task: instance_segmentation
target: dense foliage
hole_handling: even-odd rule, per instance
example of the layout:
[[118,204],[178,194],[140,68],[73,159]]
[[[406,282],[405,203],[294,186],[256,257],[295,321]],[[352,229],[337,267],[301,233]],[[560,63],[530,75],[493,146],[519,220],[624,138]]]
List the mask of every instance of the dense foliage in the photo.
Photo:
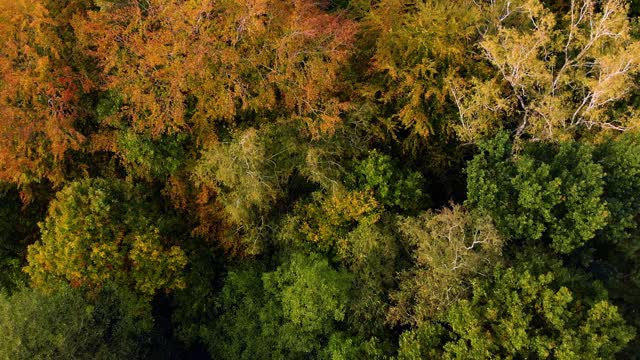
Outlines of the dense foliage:
[[640,359],[640,189],[640,2],[620,0],[160,0],[0,0],[0,281],[0,359],[558,359]]

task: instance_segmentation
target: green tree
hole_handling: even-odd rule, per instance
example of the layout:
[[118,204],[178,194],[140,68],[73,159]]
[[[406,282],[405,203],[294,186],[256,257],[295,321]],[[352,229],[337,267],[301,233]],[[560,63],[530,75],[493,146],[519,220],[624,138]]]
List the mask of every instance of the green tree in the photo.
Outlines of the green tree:
[[370,190],[374,192],[376,198],[383,205],[413,210],[427,207],[428,201],[428,197],[425,192],[425,182],[423,176],[417,172],[412,172],[401,168],[397,162],[392,159],[389,155],[382,154],[375,150],[371,150],[367,158],[356,163],[350,181],[353,187],[365,190]]
[[561,253],[568,253],[593,238],[597,230],[604,228],[608,214],[606,204],[602,198],[604,173],[601,166],[592,159],[592,147],[578,143],[569,142],[558,145],[544,143],[534,146],[526,146],[520,153],[512,154],[512,146],[505,132],[491,140],[483,143],[480,147],[481,152],[467,166],[468,184],[468,205],[488,211],[496,223],[498,229],[509,238],[531,241],[543,238],[548,241],[553,249]]
[[220,315],[213,327],[204,327],[201,333],[213,356],[225,359],[270,359],[283,358],[300,359],[310,357],[331,358],[332,352],[359,351],[366,348],[356,339],[341,331],[340,326],[345,321],[352,277],[345,272],[333,269],[326,259],[317,254],[305,255],[296,252],[274,271],[262,273],[259,268],[241,267],[228,273],[224,286],[218,298],[218,311]]
[[138,307],[135,298],[107,289],[91,298],[86,298],[82,290],[63,286],[50,293],[34,289],[22,289],[9,296],[0,293],[0,331],[4,337],[0,344],[0,359],[103,359],[144,358],[149,344],[149,335],[152,323],[149,310]]
[[218,316],[210,321],[212,323],[200,325],[198,335],[206,345],[212,357],[218,357],[222,359],[267,359],[271,358],[270,354],[275,350],[275,338],[262,336],[262,321],[260,315],[261,310],[266,302],[266,297],[261,277],[260,267],[246,264],[231,269],[226,275],[224,286],[215,299],[216,305],[214,309]]
[[[608,139],[596,149],[595,157],[602,166],[606,174],[604,188],[604,194],[610,215],[607,226],[599,233],[595,241],[594,267],[602,277],[613,298],[617,301],[627,320],[637,328],[640,327],[640,319],[636,310],[640,295],[640,263],[638,259],[640,252],[640,233],[639,229],[640,199],[640,138],[637,133],[628,133],[621,136]],[[630,344],[625,356],[632,357],[640,351],[640,344],[637,339]]]
[[428,355],[446,359],[531,358],[581,359],[590,358],[611,358],[625,346],[635,335],[633,328],[627,326],[616,308],[606,300],[606,294],[599,293],[592,297],[586,296],[569,288],[561,269],[537,271],[526,265],[507,268],[499,266],[487,278],[479,278],[473,282],[473,298],[459,301],[445,314],[441,323],[432,322],[402,335],[399,359],[417,359]]
[[375,337],[383,344],[388,341],[387,323],[386,318],[390,304],[389,299],[389,293],[396,284],[396,275],[401,255],[402,246],[393,230],[396,225],[393,218],[385,216],[377,223],[362,222],[340,241],[338,259],[353,277],[353,284],[350,292],[346,322],[351,332],[364,339]]
[[188,143],[188,138],[185,133],[180,133],[164,136],[154,139],[148,134],[139,134],[129,130],[122,132],[117,142],[117,151],[125,167],[131,175],[145,179],[150,179],[164,180],[174,173],[186,162],[185,143]]
[[640,211],[640,136],[636,133],[628,133],[621,136],[608,139],[596,149],[595,157],[602,166],[605,173],[604,182],[604,194],[610,214],[609,224],[604,230],[607,240],[615,243],[623,242],[635,234],[638,224],[636,216]]
[[263,336],[274,337],[279,348],[283,355],[289,354],[294,357],[319,351],[321,347],[326,345],[322,339],[329,339],[337,332],[337,324],[345,320],[351,279],[347,273],[333,269],[326,259],[314,254],[308,256],[300,254],[293,254],[289,261],[275,271],[264,275],[263,279],[265,292],[269,295],[267,302],[260,315],[264,325]]

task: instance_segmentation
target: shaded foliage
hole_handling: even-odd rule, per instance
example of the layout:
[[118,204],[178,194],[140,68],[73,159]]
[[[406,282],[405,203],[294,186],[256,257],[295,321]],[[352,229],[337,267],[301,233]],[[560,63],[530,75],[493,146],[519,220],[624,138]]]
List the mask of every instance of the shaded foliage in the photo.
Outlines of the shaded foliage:
[[23,289],[10,296],[0,294],[0,327],[4,338],[0,346],[0,357],[15,359],[88,358],[103,359],[144,358],[150,349],[149,334],[152,324],[149,311],[137,306],[137,300],[125,294],[115,292],[108,289],[93,297],[84,297],[81,290],[64,286],[51,293],[47,293],[34,289]]

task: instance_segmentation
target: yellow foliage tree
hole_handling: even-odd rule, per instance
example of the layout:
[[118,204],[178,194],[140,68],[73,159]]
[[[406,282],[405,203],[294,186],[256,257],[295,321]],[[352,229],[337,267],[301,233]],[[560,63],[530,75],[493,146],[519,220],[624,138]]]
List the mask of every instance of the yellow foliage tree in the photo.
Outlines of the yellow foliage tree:
[[185,286],[181,273],[187,262],[185,254],[178,246],[166,246],[158,228],[154,226],[146,205],[138,202],[139,195],[123,183],[97,179],[90,179],[72,183],[60,191],[50,206],[47,219],[41,224],[42,238],[28,248],[26,272],[29,276],[34,287],[48,288],[61,281],[69,283],[73,286],[87,286],[91,288],[99,288],[107,284],[132,288],[141,294],[151,296],[157,291],[181,288]]
[[617,108],[634,87],[634,76],[640,68],[640,43],[631,36],[625,2],[621,0],[571,0],[569,12],[560,17],[545,8],[539,0],[493,1],[490,6],[495,17],[492,26],[487,27],[479,44],[484,57],[497,71],[497,76],[489,80],[476,79],[464,85],[452,88],[460,116],[458,132],[462,138],[473,141],[483,136],[490,127],[501,127],[510,122],[514,123],[516,136],[526,136],[538,140],[561,140],[571,138],[580,131],[610,129],[622,131],[638,126],[638,115],[627,106],[622,106],[622,112]]

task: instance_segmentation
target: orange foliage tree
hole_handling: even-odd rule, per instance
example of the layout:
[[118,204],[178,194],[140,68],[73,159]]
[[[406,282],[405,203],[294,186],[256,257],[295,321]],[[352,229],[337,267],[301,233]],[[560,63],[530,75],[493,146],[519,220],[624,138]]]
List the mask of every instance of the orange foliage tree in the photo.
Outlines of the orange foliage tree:
[[335,96],[337,71],[348,55],[356,28],[355,23],[338,14],[326,13],[317,1],[299,0],[182,1],[134,0],[120,2],[101,2],[99,11],[88,12],[87,16],[75,18],[74,25],[82,47],[98,61],[102,88],[120,93],[123,101],[120,111],[114,114],[113,120],[118,123],[124,119],[138,131],[157,135],[195,128],[201,142],[215,141],[211,125],[218,120],[230,121],[243,112],[284,112],[306,120],[315,132],[329,130],[346,104]]
[[46,178],[59,183],[63,177],[59,165],[68,149],[77,149],[84,139],[74,127],[74,122],[78,114],[80,95],[90,89],[91,83],[86,76],[81,75],[70,65],[70,44],[64,32],[72,12],[83,7],[78,1],[67,2],[63,5],[40,1],[20,0],[13,1],[3,0],[0,4],[0,31],[3,35],[3,45],[0,49],[0,180],[24,184]]

